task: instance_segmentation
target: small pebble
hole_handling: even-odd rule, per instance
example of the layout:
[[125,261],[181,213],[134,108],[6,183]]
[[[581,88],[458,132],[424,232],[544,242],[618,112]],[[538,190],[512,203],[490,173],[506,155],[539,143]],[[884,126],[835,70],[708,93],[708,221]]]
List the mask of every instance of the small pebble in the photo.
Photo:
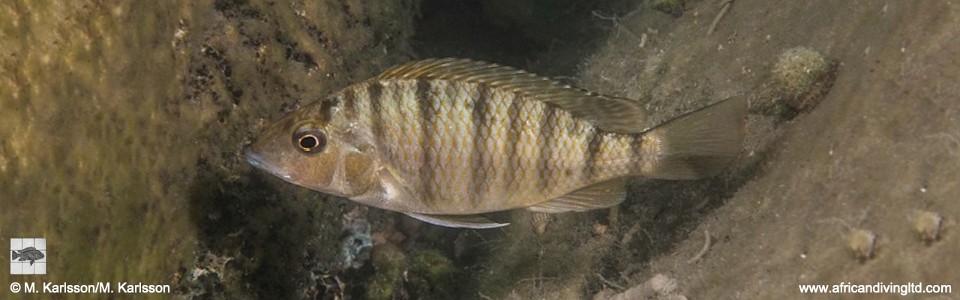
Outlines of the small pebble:
[[852,250],[855,257],[862,262],[874,258],[877,236],[873,231],[858,229],[852,230],[847,239],[848,247]]
[[536,212],[532,214],[532,223],[534,231],[538,236],[542,236],[546,231],[551,220],[550,214],[542,213],[536,213]]
[[919,234],[922,241],[928,245],[940,239],[941,230],[943,219],[939,213],[926,211],[917,211],[913,217],[913,222],[914,228]]
[[593,230],[595,234],[600,235],[604,235],[607,231],[608,227],[605,225],[597,223],[599,224],[593,224]]

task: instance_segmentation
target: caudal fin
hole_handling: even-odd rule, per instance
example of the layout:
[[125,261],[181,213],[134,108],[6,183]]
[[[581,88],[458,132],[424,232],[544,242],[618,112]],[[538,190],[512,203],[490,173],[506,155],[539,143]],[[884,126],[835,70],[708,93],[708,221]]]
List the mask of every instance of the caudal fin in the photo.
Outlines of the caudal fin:
[[11,250],[12,259],[10,260],[15,260],[19,258],[19,254],[15,251]]
[[716,175],[732,162],[739,154],[745,134],[746,108],[745,97],[736,96],[683,115],[652,128],[645,133],[645,139],[654,143],[657,155],[651,158],[645,158],[652,167],[644,175],[651,178],[664,179],[696,179]]

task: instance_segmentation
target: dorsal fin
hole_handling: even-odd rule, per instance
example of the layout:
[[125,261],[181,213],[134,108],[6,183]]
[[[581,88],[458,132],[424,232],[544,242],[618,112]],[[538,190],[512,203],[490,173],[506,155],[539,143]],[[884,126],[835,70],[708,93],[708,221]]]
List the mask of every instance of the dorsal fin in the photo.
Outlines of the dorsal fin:
[[391,67],[380,74],[376,79],[434,79],[482,83],[494,88],[509,90],[522,95],[526,99],[538,100],[559,107],[575,116],[586,120],[603,130],[620,133],[633,133],[645,130],[647,113],[640,103],[629,99],[602,95],[565,85],[545,77],[507,66],[465,59],[446,58],[415,61]]

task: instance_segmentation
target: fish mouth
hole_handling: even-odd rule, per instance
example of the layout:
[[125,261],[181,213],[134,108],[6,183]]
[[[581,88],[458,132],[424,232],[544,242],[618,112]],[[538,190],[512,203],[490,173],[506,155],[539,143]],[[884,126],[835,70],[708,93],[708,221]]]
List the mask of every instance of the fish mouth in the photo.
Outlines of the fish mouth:
[[255,152],[248,146],[244,148],[243,152],[245,160],[251,165],[260,169],[264,169],[265,164],[262,156]]
[[248,146],[243,150],[245,160],[250,164],[256,168],[267,172],[274,175],[282,178],[286,180],[290,180],[291,176],[285,172],[280,171],[280,169],[266,161],[263,156],[256,152]]

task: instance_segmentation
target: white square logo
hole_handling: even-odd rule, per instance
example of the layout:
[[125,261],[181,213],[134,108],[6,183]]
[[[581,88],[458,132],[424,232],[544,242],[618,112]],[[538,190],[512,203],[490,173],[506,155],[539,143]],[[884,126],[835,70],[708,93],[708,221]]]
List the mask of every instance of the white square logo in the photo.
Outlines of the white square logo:
[[11,245],[10,249],[11,261],[10,274],[15,275],[25,275],[46,274],[47,264],[47,244],[45,238],[10,238]]

